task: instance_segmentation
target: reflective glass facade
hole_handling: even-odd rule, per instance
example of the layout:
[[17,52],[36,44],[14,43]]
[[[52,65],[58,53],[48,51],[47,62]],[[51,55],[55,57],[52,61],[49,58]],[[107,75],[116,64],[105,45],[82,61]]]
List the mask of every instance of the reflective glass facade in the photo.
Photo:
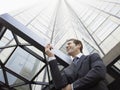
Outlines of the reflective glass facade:
[[[30,30],[29,39],[26,35],[29,33],[26,31],[21,31],[25,33],[25,35],[20,34],[16,31],[12,30],[12,28],[8,28],[7,24],[5,25],[4,26],[1,22],[0,25],[0,58],[2,65],[1,63],[0,70],[0,81],[5,82],[6,82],[11,86],[15,87],[18,90],[38,90],[38,89],[42,90],[43,87],[49,83],[52,79],[49,72],[49,67],[45,61],[46,58],[44,54],[43,48],[39,47],[37,43],[42,42],[44,42],[43,46],[48,43],[51,43],[54,47],[55,49],[59,50],[65,54],[66,55],[65,49],[66,41],[67,40],[71,38],[76,38],[82,41],[84,48],[83,53],[87,55],[88,54],[96,52],[102,57],[106,66],[110,64],[114,59],[120,55],[120,4],[120,0],[44,0],[44,1],[28,8],[24,8],[20,10],[14,11],[9,13],[9,15],[26,27]],[[113,63],[113,66],[117,68],[120,73],[120,67],[120,62],[119,64],[120,58],[119,60]],[[37,86],[35,83],[29,84],[25,83],[30,81],[37,81],[41,82]],[[112,82],[114,80],[114,76],[109,76],[109,78]],[[60,69],[64,67],[66,65],[62,65],[60,61]],[[5,80],[5,78],[6,77],[9,79]],[[19,79],[17,76],[15,75],[19,75]],[[37,38],[34,39],[35,35]],[[13,71],[6,70],[9,69]],[[3,78],[3,77],[4,75],[7,75]],[[6,68],[5,70],[2,68]],[[42,83],[43,82],[44,82],[43,86]],[[14,72],[15,74],[11,73]],[[6,72],[6,74],[3,73]]]

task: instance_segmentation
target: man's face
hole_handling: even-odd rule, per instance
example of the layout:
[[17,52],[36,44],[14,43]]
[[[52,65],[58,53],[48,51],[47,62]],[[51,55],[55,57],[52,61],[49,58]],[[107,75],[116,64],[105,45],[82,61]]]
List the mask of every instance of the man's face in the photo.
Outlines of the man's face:
[[72,41],[68,41],[66,46],[66,50],[68,54],[68,55],[73,56],[76,54],[78,54],[80,51],[80,45],[79,44],[77,45]]

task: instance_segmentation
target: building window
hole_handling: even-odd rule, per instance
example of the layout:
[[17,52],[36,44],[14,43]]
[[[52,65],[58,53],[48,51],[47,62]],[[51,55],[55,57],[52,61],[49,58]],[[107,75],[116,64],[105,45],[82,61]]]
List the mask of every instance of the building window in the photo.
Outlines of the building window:
[[84,40],[84,44],[86,47],[89,53],[98,53],[99,55],[99,51],[96,49],[89,43]]
[[120,74],[120,58],[118,61],[114,63],[114,67],[117,68],[117,69]]
[[110,63],[107,67],[107,72],[112,76],[117,79],[118,77],[119,79],[120,73],[120,54],[116,59],[112,60],[114,61]]

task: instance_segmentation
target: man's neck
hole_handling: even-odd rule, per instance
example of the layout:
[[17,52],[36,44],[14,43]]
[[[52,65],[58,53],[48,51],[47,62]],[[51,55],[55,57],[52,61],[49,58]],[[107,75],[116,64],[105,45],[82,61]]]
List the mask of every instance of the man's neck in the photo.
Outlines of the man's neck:
[[73,58],[80,54],[81,54],[83,53],[79,52],[77,53],[71,57],[73,57]]

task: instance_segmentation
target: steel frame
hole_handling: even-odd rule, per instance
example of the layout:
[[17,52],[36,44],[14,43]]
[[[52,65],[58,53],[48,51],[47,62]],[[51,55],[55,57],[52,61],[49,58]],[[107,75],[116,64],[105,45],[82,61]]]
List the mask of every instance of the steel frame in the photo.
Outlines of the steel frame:
[[[46,56],[44,51],[45,41],[43,41],[43,39],[36,35],[33,31],[29,29],[25,26],[16,20],[11,16],[8,14],[4,14],[0,16],[0,41],[1,39],[5,33],[8,28],[11,32],[12,32],[14,40],[15,40],[16,44],[16,45],[7,46],[1,47],[0,48],[2,50],[6,48],[12,47],[16,47],[15,48],[5,62],[3,64],[0,60],[0,65],[3,72],[5,82],[6,83],[2,82],[8,89],[12,88],[11,90],[15,87],[17,87],[25,85],[27,85],[28,83],[30,90],[32,90],[32,86],[31,86],[32,84],[39,85],[45,85],[49,86],[51,82],[50,79],[50,74],[49,74],[50,72],[48,68],[48,64],[46,60]],[[31,80],[28,80],[22,76],[18,74],[12,70],[11,70],[5,66],[7,62],[17,48],[18,47],[20,47],[38,59],[44,63],[46,64],[36,73]],[[56,50],[53,50],[57,59],[59,63],[60,64],[64,66],[64,67],[68,66],[68,65],[70,62],[70,58],[59,50],[55,49]],[[20,43],[17,37],[18,36],[20,37],[29,43],[31,47],[32,46],[34,46],[35,47],[41,51],[43,52],[44,58],[39,55],[33,51],[26,47],[26,46],[30,46],[29,45],[23,44]],[[48,76],[49,83],[45,82],[42,82],[34,81],[37,76],[41,73],[44,68],[46,68]],[[6,73],[8,72],[19,79],[23,81],[25,82],[23,83],[21,83],[13,85],[9,85],[7,74]],[[50,90],[50,87],[49,88]]]

